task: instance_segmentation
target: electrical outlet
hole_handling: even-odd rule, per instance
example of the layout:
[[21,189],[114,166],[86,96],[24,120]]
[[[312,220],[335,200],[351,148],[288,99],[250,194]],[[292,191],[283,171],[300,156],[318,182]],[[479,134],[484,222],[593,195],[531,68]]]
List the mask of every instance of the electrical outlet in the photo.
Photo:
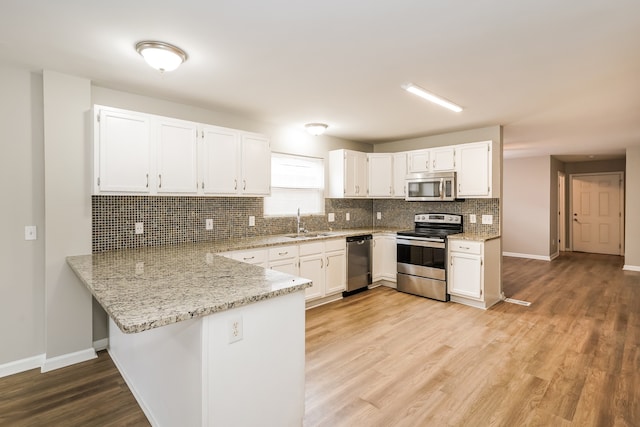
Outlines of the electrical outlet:
[[376,215],[377,220],[381,220],[381,212],[377,212]]
[[233,343],[239,341],[243,339],[243,327],[242,316],[236,316],[229,319],[228,322],[228,327],[229,343]]
[[470,223],[474,223],[473,224],[477,223],[477,219],[476,214],[471,214],[470,213],[469,218]]
[[205,222],[205,226],[206,230],[213,230],[213,219],[206,219]]
[[143,222],[136,222],[135,225],[135,234],[143,234],[144,232],[144,226]]
[[492,224],[493,222],[493,215],[482,215],[482,224]]
[[140,275],[144,274],[144,262],[136,262],[135,267],[135,273],[136,275]]
[[255,216],[249,216],[249,226],[255,226]]
[[346,213],[345,218],[346,221],[350,221],[350,213]]
[[35,225],[33,226],[25,226],[24,232],[25,236],[25,240],[36,240],[37,238],[37,229]]
[[328,222],[334,222],[335,220],[335,213],[328,213]]

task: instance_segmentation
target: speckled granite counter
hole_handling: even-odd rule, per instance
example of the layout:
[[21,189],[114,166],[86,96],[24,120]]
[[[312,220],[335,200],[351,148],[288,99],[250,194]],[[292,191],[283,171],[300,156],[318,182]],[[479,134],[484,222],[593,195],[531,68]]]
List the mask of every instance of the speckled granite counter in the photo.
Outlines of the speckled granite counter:
[[447,239],[454,239],[463,240],[478,241],[482,242],[494,239],[500,238],[500,234],[488,234],[466,233],[457,234],[449,235]]
[[186,244],[174,246],[107,252],[100,254],[68,257],[66,261],[122,331],[126,333],[135,333],[181,321],[202,316],[286,294],[303,290],[312,285],[310,280],[301,278],[228,259],[213,254],[217,249],[215,244]]

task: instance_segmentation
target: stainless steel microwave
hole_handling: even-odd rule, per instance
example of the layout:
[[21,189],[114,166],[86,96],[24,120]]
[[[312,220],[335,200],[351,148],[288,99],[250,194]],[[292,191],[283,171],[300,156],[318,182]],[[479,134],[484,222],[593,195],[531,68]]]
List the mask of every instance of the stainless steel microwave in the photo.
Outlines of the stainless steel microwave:
[[444,173],[413,173],[406,176],[405,187],[405,199],[408,201],[452,201],[456,199],[456,172],[446,172]]

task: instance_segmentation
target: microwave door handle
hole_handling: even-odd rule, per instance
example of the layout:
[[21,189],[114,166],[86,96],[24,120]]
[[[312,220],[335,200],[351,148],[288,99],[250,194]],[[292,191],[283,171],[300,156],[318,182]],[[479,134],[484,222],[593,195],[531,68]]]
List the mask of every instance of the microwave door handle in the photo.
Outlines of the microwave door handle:
[[443,190],[444,184],[444,178],[441,178],[440,181],[439,192],[441,200],[442,199],[444,198]]

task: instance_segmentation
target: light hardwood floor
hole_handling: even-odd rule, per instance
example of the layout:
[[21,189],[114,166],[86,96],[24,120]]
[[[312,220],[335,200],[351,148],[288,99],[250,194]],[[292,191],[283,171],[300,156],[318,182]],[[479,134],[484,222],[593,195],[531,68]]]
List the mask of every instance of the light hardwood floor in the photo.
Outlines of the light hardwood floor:
[[486,311],[451,303],[447,304],[400,293],[388,288],[378,288],[307,312],[306,426],[640,426],[640,273],[622,272],[622,258],[613,256],[568,253],[553,262],[504,258],[504,287],[506,296],[532,302],[530,307],[502,302]]
[[[412,296],[382,287],[307,311],[306,426],[640,426],[640,273],[622,272],[622,258],[613,256],[566,253],[553,262],[504,258],[504,287],[506,296],[532,302],[530,308],[502,302],[487,311]],[[106,353],[102,352],[98,359],[44,374],[35,370],[0,379],[0,426],[72,426],[149,425]]]

